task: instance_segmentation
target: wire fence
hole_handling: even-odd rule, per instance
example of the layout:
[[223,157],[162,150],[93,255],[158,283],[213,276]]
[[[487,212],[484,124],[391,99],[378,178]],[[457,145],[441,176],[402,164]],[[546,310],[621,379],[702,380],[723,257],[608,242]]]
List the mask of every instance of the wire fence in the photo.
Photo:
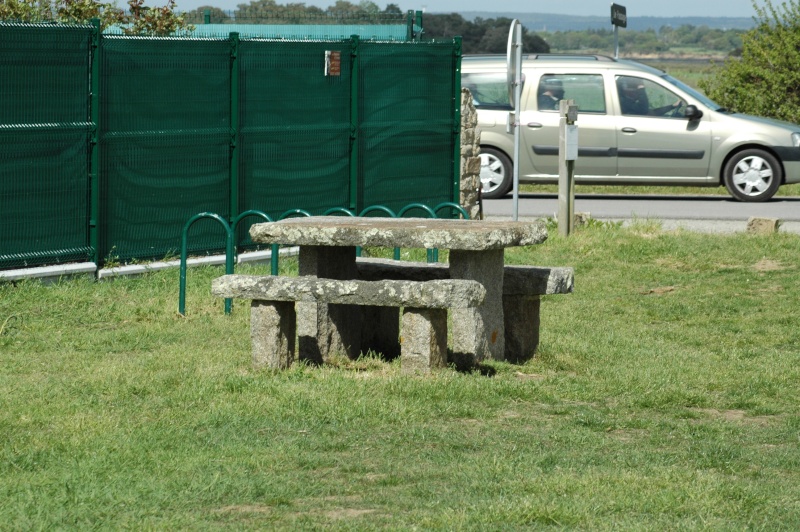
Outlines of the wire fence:
[[[0,24],[0,178],[0,269],[84,261],[120,263],[177,256],[183,223],[197,212],[214,212],[230,221],[243,212],[256,209],[274,217],[290,208],[301,208],[315,215],[337,207],[357,211],[377,203],[396,210],[414,201],[431,205],[458,200],[460,109],[460,42],[381,41],[358,38],[295,41],[242,37],[233,31],[225,38],[161,38],[103,35],[97,26]],[[193,231],[192,255],[220,252],[212,223],[201,221]],[[244,223],[235,236],[237,248],[253,249]]]

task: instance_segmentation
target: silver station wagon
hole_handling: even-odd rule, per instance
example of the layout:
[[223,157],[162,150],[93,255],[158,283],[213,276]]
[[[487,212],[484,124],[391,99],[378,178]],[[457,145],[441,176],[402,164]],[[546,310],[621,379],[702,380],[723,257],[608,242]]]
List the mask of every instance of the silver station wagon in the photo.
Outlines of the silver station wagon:
[[[663,185],[708,187],[724,185],[733,197],[741,201],[755,202],[769,200],[781,185],[800,182],[800,126],[774,120],[729,112],[694,89],[661,71],[633,61],[613,59],[605,56],[542,54],[523,56],[522,68],[523,78],[520,119],[519,183],[558,183],[559,103],[560,99],[572,99],[578,107],[578,158],[575,164],[576,183],[607,185]],[[481,139],[481,177],[483,198],[498,198],[512,189],[512,158],[514,151],[514,134],[506,132],[510,110],[506,56],[487,56],[465,56],[462,60],[462,87],[470,89],[477,109]]]

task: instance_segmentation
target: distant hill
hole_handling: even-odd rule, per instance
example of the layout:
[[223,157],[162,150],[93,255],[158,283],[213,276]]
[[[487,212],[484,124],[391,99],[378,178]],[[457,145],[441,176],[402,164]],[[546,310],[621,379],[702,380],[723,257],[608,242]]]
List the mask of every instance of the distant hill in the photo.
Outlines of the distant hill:
[[[459,13],[463,18],[470,21],[476,18],[491,19],[502,18],[516,19],[531,32],[548,31],[564,31],[573,30],[580,31],[590,29],[611,29],[610,16],[573,16],[552,14],[508,12],[476,11],[465,11]],[[704,26],[715,29],[739,29],[748,30],[754,26],[754,18],[746,17],[636,17],[629,14],[627,29],[638,31],[650,29],[657,30],[664,26],[678,27],[683,25]],[[445,14],[442,12],[430,11],[431,14]]]

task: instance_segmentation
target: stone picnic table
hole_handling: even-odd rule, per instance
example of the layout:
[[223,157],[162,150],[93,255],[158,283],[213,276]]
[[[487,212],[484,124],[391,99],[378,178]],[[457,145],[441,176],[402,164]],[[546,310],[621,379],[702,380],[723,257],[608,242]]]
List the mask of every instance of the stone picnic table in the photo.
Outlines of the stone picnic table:
[[[449,278],[476,281],[486,289],[483,303],[471,308],[451,308],[452,350],[455,355],[465,354],[477,361],[488,359],[504,360],[505,356],[504,314],[503,307],[504,251],[508,247],[536,245],[546,241],[547,231],[544,222],[485,221],[450,219],[321,216],[286,219],[276,222],[254,224],[250,230],[252,241],[259,243],[299,246],[299,275],[323,279],[354,280],[359,278],[356,247],[418,248],[449,250]],[[329,354],[338,352],[356,356],[361,353],[365,328],[379,327],[374,320],[380,321],[379,307],[365,307],[376,310],[366,313],[347,304],[331,304],[297,300],[297,321],[298,353],[301,359],[323,362]],[[396,310],[385,319],[398,321]]]

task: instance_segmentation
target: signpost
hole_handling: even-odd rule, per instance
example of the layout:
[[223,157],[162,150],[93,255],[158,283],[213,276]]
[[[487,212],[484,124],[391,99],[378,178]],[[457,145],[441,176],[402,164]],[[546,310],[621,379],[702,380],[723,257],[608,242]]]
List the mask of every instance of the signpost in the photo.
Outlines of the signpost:
[[614,35],[615,59],[618,59],[619,55],[619,48],[618,31],[619,27],[627,28],[627,16],[626,7],[613,3],[611,5],[611,22],[614,27]]
[[559,101],[560,120],[559,125],[559,162],[558,227],[560,236],[568,236],[574,231],[574,199],[575,195],[574,172],[574,166],[578,156],[578,127],[576,123],[578,115],[578,107],[572,99]]
[[512,163],[513,169],[513,219],[515,222],[518,218],[519,188],[519,155],[520,137],[519,126],[522,79],[521,68],[521,58],[522,46],[521,23],[515,18],[511,24],[507,47],[507,73],[509,96],[513,109],[513,115],[509,114],[507,130],[514,129],[514,154]]

